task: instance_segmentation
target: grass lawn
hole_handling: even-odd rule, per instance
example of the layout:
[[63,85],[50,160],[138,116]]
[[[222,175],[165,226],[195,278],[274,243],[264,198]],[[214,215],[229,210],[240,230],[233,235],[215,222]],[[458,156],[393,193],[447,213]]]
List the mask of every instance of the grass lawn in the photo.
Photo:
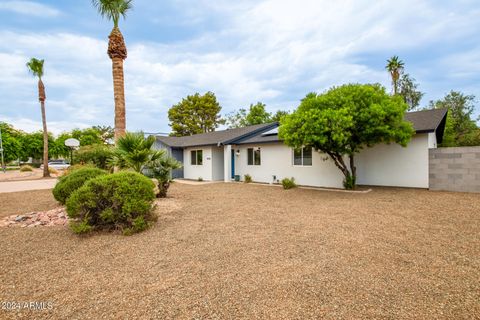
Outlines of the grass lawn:
[[[239,318],[306,319],[310,318],[351,319],[387,318],[392,319],[472,319],[480,315],[480,195],[474,194],[454,193],[407,189],[376,189],[366,194],[356,194],[294,189],[285,191],[275,186],[223,184],[196,185],[173,184],[169,198],[161,201],[158,208],[160,216],[158,223],[148,231],[129,237],[113,234],[98,234],[88,237],[78,237],[64,227],[0,228],[0,301],[24,301],[53,302],[53,309],[44,311],[0,311],[0,318],[22,317],[31,319],[112,318],[179,318],[183,319],[202,318],[234,319]],[[12,195],[0,194],[0,203],[12,202]],[[28,203],[17,200],[18,209]],[[38,192],[38,200],[47,196]]]

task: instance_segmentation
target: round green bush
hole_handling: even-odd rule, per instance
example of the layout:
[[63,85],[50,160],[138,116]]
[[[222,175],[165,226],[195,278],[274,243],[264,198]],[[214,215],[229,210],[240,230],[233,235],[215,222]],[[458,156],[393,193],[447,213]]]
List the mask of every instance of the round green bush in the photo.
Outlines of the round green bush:
[[65,204],[70,195],[85,184],[85,182],[93,178],[106,174],[106,172],[100,169],[96,168],[89,167],[85,167],[73,171],[66,175],[61,177],[56,185],[53,190],[53,194],[55,199],[60,203]]
[[85,233],[93,230],[108,229],[108,230],[117,229],[122,230],[124,234],[130,234],[144,230],[156,219],[152,209],[155,196],[154,189],[155,185],[150,179],[138,173],[132,172],[120,172],[114,174],[104,175],[88,181],[87,183],[73,193],[67,201],[66,205],[68,216],[76,220],[70,222],[71,229],[77,233]]

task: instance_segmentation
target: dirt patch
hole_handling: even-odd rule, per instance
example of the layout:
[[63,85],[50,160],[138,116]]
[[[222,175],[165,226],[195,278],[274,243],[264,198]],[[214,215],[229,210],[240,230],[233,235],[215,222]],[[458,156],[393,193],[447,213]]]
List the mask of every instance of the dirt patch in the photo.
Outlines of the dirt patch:
[[[4,173],[0,170],[0,182],[13,181],[19,181],[32,180],[43,179],[43,169],[33,168],[33,171],[26,172],[22,172],[19,170],[9,170]],[[59,176],[64,172],[60,170],[56,173],[51,173],[51,178],[55,178]]]
[[60,206],[58,202],[54,198],[52,194],[52,190],[32,190],[34,191],[29,191],[9,193],[0,193],[0,218],[12,215],[22,214],[30,212],[51,210]]
[[171,187],[170,198],[158,200],[159,221],[151,230],[129,237],[108,233],[79,238],[65,227],[41,228],[0,228],[0,301],[41,301],[53,303],[53,309],[41,311],[0,311],[0,318],[68,319],[73,318],[190,318],[351,319],[387,318],[392,319],[458,319],[475,318],[480,312],[480,199],[477,194],[453,193],[406,189],[374,189],[368,194],[352,194],[299,189],[287,190],[256,185],[234,184],[213,184],[198,186],[175,184]]

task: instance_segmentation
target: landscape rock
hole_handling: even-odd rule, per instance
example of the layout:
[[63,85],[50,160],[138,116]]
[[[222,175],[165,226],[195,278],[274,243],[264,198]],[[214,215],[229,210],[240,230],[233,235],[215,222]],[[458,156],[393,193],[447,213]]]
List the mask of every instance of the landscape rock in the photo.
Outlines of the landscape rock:
[[67,225],[68,221],[66,213],[65,208],[61,207],[62,208],[58,208],[46,211],[33,212],[20,215],[13,215],[5,217],[0,220],[0,227],[19,227],[23,228],[27,227],[34,228],[32,227],[51,226],[58,226]]

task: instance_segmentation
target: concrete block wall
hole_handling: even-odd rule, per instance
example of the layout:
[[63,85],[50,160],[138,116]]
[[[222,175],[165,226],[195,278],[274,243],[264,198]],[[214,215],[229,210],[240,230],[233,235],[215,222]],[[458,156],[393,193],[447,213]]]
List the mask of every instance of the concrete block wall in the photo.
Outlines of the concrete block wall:
[[429,149],[429,186],[430,190],[439,190],[469,192],[480,192],[480,146],[474,147],[458,147]]

